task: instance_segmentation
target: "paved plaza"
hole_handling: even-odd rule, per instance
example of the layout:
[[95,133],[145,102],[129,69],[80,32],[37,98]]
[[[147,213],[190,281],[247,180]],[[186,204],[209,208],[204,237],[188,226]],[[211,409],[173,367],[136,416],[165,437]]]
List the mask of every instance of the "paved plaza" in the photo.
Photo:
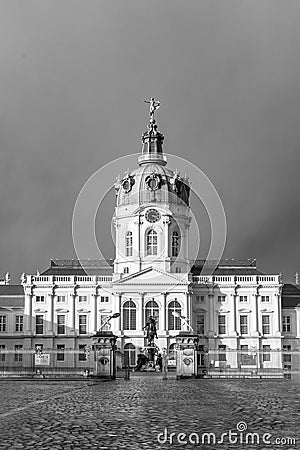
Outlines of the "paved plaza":
[[[169,449],[173,448],[234,449],[298,449],[300,445],[300,432],[298,427],[300,416],[300,384],[285,380],[216,380],[212,379],[184,380],[169,379],[164,381],[161,376],[146,376],[144,377],[133,377],[128,381],[121,379],[106,382],[78,381],[53,381],[45,379],[29,381],[0,381],[1,397],[0,430],[0,449],[76,450],[95,449]],[[245,444],[246,432],[256,433],[254,444],[250,440]],[[229,429],[231,434],[229,443]],[[227,432],[226,436],[220,437]],[[257,436],[260,440],[258,445]]]

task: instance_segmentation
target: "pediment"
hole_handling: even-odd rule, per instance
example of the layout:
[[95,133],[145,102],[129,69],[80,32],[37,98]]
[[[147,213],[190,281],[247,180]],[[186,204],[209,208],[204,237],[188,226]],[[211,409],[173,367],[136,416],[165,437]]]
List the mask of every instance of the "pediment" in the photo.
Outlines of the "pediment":
[[87,309],[83,308],[79,309],[76,311],[79,313],[90,313],[91,311]]
[[107,308],[100,308],[99,311],[101,313],[111,314],[112,312],[112,310]]
[[239,311],[237,312],[242,313],[251,313],[252,312],[250,308],[241,308],[237,310]]
[[259,312],[264,313],[274,313],[274,310],[273,310],[269,308],[266,307],[260,310],[262,311]]
[[187,278],[187,274],[177,274],[166,272],[160,269],[150,267],[141,271],[122,278],[115,283],[116,286],[121,285],[147,285],[151,284],[156,285],[167,285],[171,286],[180,285],[188,286],[190,283]]
[[47,313],[47,310],[43,308],[38,308],[33,311],[36,313]]
[[58,308],[54,311],[61,313],[67,313],[70,311],[68,309],[64,308]]
[[228,308],[222,307],[218,310],[218,313],[230,313],[230,310]]

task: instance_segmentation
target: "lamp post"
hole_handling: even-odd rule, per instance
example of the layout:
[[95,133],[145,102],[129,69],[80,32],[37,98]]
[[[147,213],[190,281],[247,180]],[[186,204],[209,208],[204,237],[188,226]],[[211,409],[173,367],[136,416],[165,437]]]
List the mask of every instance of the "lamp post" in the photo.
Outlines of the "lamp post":
[[102,323],[104,324],[101,324],[99,331],[102,331],[105,325],[107,325],[110,321],[112,319],[117,318],[122,314],[118,313],[115,313],[111,315]]

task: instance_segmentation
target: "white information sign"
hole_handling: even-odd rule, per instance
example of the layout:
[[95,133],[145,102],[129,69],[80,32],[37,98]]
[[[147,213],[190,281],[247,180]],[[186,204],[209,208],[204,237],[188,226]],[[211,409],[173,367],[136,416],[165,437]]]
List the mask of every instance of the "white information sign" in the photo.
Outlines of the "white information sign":
[[35,355],[35,365],[38,366],[49,366],[50,364],[50,354],[38,353],[36,354]]

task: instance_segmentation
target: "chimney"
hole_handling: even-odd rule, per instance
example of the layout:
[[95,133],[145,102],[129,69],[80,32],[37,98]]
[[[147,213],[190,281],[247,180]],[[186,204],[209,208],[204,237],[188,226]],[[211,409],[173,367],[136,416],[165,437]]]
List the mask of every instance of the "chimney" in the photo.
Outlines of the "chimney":
[[297,271],[295,274],[295,284],[298,285],[299,283],[299,274]]

